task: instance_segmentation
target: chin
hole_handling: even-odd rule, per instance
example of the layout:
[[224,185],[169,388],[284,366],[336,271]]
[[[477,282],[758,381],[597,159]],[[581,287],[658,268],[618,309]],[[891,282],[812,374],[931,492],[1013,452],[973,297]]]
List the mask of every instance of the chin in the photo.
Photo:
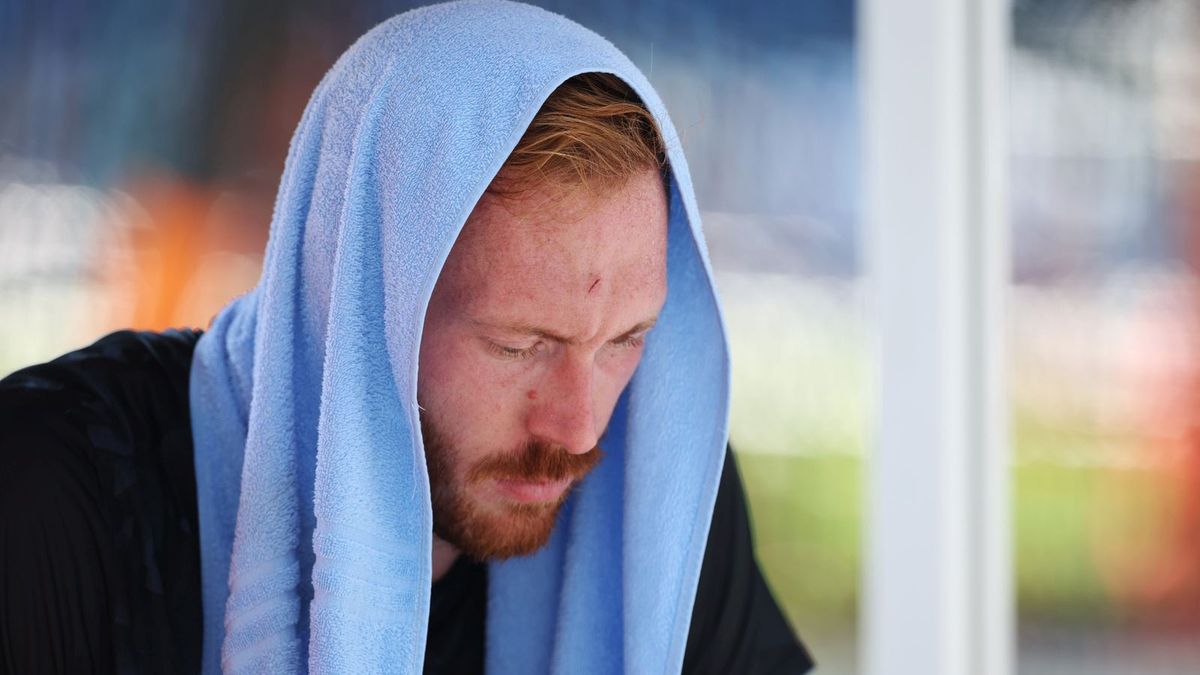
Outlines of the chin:
[[502,501],[486,504],[471,504],[470,513],[448,522],[435,516],[434,533],[466,555],[478,561],[494,561],[530,555],[543,548],[550,538],[566,495],[554,503],[533,504]]

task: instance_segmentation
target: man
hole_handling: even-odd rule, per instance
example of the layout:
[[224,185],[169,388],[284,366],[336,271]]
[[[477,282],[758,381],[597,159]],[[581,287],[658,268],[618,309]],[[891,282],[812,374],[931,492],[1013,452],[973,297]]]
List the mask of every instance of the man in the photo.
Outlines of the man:
[[639,72],[606,41],[559,16],[512,2],[468,1],[424,8],[384,22],[346,53],[317,89],[296,132],[280,190],[261,282],[219,314],[207,333],[117,334],[65,358],[15,374],[0,387],[3,585],[0,656],[8,670],[106,670],[290,672],[802,672],[811,665],[770,596],[753,559],[744,503],[732,461],[725,461],[728,379],[726,350],[685,165],[662,105]]

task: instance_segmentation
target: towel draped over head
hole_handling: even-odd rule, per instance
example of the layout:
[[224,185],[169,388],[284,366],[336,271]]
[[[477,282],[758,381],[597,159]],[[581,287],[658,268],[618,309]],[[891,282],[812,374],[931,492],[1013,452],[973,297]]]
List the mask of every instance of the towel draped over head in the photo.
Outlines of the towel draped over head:
[[670,163],[667,301],[635,375],[619,400],[604,440],[606,458],[580,485],[563,508],[548,545],[531,556],[489,564],[486,664],[489,673],[679,672],[727,435],[729,368],[724,334],[686,163],[662,103],[638,69],[605,39],[560,16],[527,5],[495,0],[465,0],[409,11],[375,27],[344,54],[315,90],[293,138],[279,191],[261,279],[255,288],[223,309],[198,344],[190,384],[202,551],[205,672],[420,672],[423,663],[431,584],[432,515],[417,403],[418,355],[427,303],[444,262],[470,212],[551,92],[573,75],[590,72],[614,73],[636,91],[661,126]]

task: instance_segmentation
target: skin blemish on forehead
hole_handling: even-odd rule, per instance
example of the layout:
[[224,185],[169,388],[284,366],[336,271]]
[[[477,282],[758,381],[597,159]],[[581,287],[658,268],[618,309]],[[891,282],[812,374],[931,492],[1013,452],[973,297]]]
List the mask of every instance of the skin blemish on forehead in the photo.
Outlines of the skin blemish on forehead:
[[526,396],[529,400],[537,400],[537,393],[535,389],[531,389],[527,391]]
[[601,280],[598,276],[593,283],[592,283],[587,292],[590,295],[597,287],[600,284]]

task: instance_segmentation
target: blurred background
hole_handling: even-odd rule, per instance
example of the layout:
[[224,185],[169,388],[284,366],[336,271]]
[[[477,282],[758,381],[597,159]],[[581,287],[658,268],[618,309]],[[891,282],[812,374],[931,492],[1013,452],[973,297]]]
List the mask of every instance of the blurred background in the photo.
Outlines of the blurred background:
[[[1200,180],[1200,10],[1189,0],[1014,0],[1009,89],[1012,268],[1008,328],[1018,672],[1024,673],[1200,673]],[[222,0],[165,3],[134,0],[0,0],[0,375],[76,348],[115,328],[204,327],[220,306],[255,283],[288,141],[313,87],[339,54],[372,25],[419,2]],[[689,157],[734,349],[733,441],[750,498],[759,558],[789,619],[816,655],[821,673],[856,673],[864,463],[871,446],[873,329],[860,250],[860,121],[854,1],[834,0],[735,2],[728,0],[537,1],[608,36],[644,70],[669,106]]]

